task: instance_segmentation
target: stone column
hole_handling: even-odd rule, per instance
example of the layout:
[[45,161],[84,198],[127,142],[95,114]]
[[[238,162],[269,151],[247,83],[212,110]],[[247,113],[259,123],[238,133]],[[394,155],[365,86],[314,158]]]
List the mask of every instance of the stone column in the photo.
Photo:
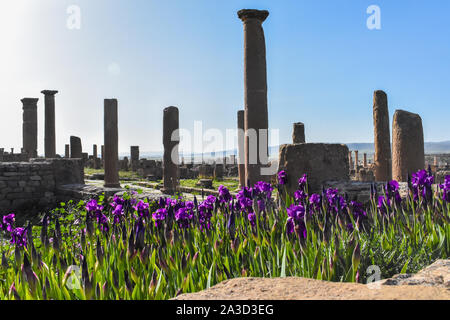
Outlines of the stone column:
[[293,143],[296,144],[301,143],[305,143],[305,137],[304,124],[300,122],[293,124]]
[[358,167],[359,163],[358,156],[358,150],[353,151],[355,152],[355,167],[354,165],[355,173],[359,172],[358,171]]
[[23,104],[23,146],[25,153],[27,153],[28,157],[33,158],[37,157],[38,135],[37,120],[37,106],[38,98],[25,98],[21,100]]
[[261,168],[268,164],[268,120],[267,97],[266,55],[265,38],[262,24],[268,16],[269,12],[265,10],[262,11],[258,10],[245,9],[238,11],[238,17],[243,21],[244,35],[244,85],[245,115],[245,151],[246,181],[252,185],[258,181],[263,180],[268,180],[269,177],[261,175]]
[[65,158],[70,158],[70,144],[65,144]]
[[11,148],[11,154],[14,154],[14,148]]
[[139,155],[140,157],[139,150],[139,146],[132,146],[130,147],[131,169],[134,173],[135,172],[137,171],[139,163]]
[[417,171],[425,168],[424,138],[423,133],[422,120],[420,115],[401,110],[396,110],[393,120],[392,146],[393,150],[392,163],[392,169],[393,179],[402,182],[407,182],[408,176]]
[[436,156],[434,156],[433,166],[434,165],[436,167],[438,167],[438,161]]
[[96,159],[98,158],[98,151],[97,146],[95,143],[93,146],[93,158]]
[[179,111],[177,107],[171,106],[164,109],[163,114],[163,144],[164,148],[163,165],[163,192],[169,194],[175,193],[178,185],[178,179],[179,175],[178,170],[179,156],[178,149],[180,140],[178,131],[179,127]]
[[82,159],[82,145],[81,140],[79,137],[71,136],[70,139],[70,158],[78,158]]
[[56,147],[55,124],[55,95],[59,91],[51,90],[44,90],[40,92],[45,95],[45,135],[44,139],[45,149],[45,158],[56,158]]
[[374,92],[373,103],[374,138],[375,153],[374,158],[375,169],[374,173],[376,181],[390,181],[392,176],[391,149],[388,104],[387,96],[385,92],[379,90]]
[[367,153],[364,153],[363,156],[363,167],[366,168],[367,168]]
[[118,154],[118,104],[117,99],[104,99],[104,155],[105,181],[104,186],[108,188],[120,188],[119,178],[118,161],[119,163]]
[[353,167],[353,162],[352,155],[352,151],[349,151],[348,154],[349,165],[350,171]]
[[243,110],[239,110],[237,114],[238,144],[238,164],[239,184],[240,188],[244,187],[246,183],[245,176],[246,176],[245,171],[245,154],[244,150],[245,130],[244,132],[245,111]]

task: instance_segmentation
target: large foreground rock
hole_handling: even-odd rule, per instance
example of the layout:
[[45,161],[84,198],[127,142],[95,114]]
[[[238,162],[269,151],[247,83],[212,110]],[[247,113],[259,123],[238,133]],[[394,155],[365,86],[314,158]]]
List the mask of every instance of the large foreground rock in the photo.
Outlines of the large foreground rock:
[[449,284],[450,266],[450,260],[438,260],[433,264],[415,275],[394,276],[390,279],[380,281],[378,287],[373,287],[363,284],[330,282],[296,277],[280,278],[240,278],[224,281],[206,290],[196,293],[179,295],[175,300],[433,300],[450,300],[450,288]]

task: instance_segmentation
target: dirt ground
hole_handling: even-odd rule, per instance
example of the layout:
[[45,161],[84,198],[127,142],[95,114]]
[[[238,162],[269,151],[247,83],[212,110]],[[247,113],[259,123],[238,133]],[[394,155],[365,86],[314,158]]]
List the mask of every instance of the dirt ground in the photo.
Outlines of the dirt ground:
[[295,277],[289,277],[287,278],[240,278],[224,281],[209,289],[197,293],[187,294],[183,294],[174,299],[179,300],[381,300],[450,300],[450,289],[446,288],[438,287],[414,285],[401,285],[397,286],[385,285],[379,285],[379,289],[373,288],[369,288],[368,285],[352,283],[337,283],[303,278]]

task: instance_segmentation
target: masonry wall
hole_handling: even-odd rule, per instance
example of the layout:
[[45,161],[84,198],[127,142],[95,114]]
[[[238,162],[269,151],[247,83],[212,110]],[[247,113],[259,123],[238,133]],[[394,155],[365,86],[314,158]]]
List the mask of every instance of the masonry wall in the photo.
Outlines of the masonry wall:
[[39,213],[57,206],[57,190],[61,185],[74,184],[84,184],[82,161],[78,159],[59,159],[41,160],[33,159],[29,162],[20,162],[0,163],[0,215],[8,214],[12,212],[16,213],[17,215]]

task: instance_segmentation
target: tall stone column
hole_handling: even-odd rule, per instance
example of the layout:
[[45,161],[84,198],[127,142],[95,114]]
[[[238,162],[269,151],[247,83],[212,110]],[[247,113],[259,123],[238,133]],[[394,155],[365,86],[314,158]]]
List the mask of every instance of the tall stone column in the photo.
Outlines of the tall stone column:
[[359,163],[358,156],[358,150],[353,151],[355,152],[355,164],[354,168],[356,173],[358,172],[358,167]]
[[37,106],[38,98],[25,98],[21,100],[23,104],[23,148],[28,157],[33,158],[37,157],[37,148],[38,144],[37,142],[38,138],[37,117]]
[[373,103],[374,138],[375,153],[374,158],[375,171],[374,173],[376,181],[390,181],[392,176],[391,149],[388,104],[387,96],[385,92],[379,90],[374,92]]
[[51,90],[44,90],[40,92],[45,95],[45,135],[44,139],[45,151],[45,158],[56,158],[56,146],[55,123],[55,95],[59,91]]
[[171,106],[164,109],[163,114],[163,144],[164,148],[163,165],[163,192],[167,194],[174,194],[178,185],[178,179],[179,175],[178,171],[179,157],[178,149],[180,140],[178,131],[179,127],[179,111],[177,107]]
[[246,9],[238,11],[238,17],[243,21],[244,35],[244,85],[245,115],[245,151],[246,181],[252,185],[258,181],[263,180],[268,180],[270,177],[261,175],[261,168],[268,164],[268,120],[267,97],[266,55],[265,38],[262,24],[268,16],[269,12],[265,10],[261,11],[259,10]]
[[367,153],[364,153],[363,156],[363,167],[366,168],[367,168]]
[[353,167],[353,162],[352,155],[352,151],[349,151],[348,153],[348,157],[350,171]]
[[301,143],[305,143],[305,135],[304,124],[300,122],[293,124],[293,143],[296,144]]
[[238,144],[238,166],[239,180],[239,184],[240,188],[244,187],[246,184],[246,180],[245,167],[245,154],[244,150],[245,138],[245,111],[243,110],[239,110],[237,114]]
[[104,155],[105,181],[104,186],[108,188],[120,188],[119,178],[118,161],[119,163],[118,154],[118,104],[117,99],[104,99]]
[[93,147],[93,158],[96,159],[98,158],[98,149],[96,144],[94,144]]
[[417,171],[425,168],[424,137],[421,117],[417,114],[401,110],[396,110],[393,120],[392,146],[393,150],[392,163],[392,167],[393,179],[401,182],[405,182],[408,180],[408,176]]
[[65,144],[65,158],[70,158],[70,144]]
[[138,170],[139,158],[140,157],[139,150],[139,146],[132,146],[130,147],[131,169],[134,173],[135,172]]
[[82,145],[81,140],[79,137],[71,136],[70,139],[70,158],[77,158],[82,159]]

